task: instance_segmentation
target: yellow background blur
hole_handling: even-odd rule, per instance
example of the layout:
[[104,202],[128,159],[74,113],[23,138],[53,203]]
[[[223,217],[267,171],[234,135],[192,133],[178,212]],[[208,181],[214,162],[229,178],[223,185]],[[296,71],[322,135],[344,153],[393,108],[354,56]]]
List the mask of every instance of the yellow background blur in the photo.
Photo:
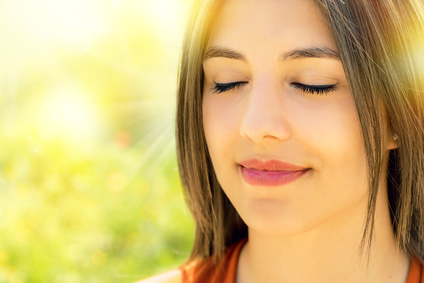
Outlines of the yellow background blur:
[[179,265],[187,258],[193,239],[193,222],[185,205],[179,181],[175,155],[174,125],[176,78],[180,49],[186,20],[192,0],[0,0],[0,265],[0,282],[132,282]]

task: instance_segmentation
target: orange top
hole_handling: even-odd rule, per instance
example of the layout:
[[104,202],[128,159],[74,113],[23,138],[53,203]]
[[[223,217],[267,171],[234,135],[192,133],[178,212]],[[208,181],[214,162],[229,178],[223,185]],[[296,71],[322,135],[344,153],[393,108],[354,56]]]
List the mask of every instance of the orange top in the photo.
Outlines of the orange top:
[[[219,262],[217,266],[213,266],[211,260],[196,261],[184,266],[180,267],[182,274],[182,282],[185,283],[233,283],[235,282],[238,259],[242,248],[248,239],[244,239],[228,248],[224,256],[222,261]],[[410,268],[407,279],[405,283],[424,283],[424,267],[415,256],[411,258]]]

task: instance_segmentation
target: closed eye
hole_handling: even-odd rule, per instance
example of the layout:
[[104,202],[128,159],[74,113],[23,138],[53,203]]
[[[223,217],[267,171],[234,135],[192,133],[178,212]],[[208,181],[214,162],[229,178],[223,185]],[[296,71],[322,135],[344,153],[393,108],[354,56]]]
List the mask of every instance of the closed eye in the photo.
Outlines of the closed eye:
[[220,83],[214,82],[215,85],[211,87],[212,94],[213,93],[218,94],[235,89],[247,83],[246,81],[240,81],[238,82]]
[[290,85],[296,89],[298,89],[306,93],[311,94],[316,94],[321,95],[326,94],[336,89],[337,84],[325,85],[308,85],[297,83],[291,83]]

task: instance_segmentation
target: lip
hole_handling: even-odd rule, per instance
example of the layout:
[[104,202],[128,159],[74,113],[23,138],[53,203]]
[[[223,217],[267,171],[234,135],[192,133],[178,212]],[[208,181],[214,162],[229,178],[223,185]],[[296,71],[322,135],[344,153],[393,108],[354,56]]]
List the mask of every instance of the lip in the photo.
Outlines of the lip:
[[246,160],[239,163],[241,170],[241,174],[245,182],[251,185],[256,186],[279,186],[284,185],[293,181],[301,177],[308,172],[310,168],[303,167],[296,165],[284,162],[277,160],[269,160],[263,161],[256,159],[249,159],[251,160]]

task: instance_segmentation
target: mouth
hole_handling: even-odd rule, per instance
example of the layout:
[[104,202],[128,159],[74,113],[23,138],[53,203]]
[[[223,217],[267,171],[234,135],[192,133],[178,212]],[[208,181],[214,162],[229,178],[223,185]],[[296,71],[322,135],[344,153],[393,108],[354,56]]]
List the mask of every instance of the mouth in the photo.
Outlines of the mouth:
[[292,182],[301,177],[308,172],[312,168],[308,168],[296,165],[275,160],[262,161],[255,159],[240,162],[239,165],[241,170],[241,174],[245,182],[251,185],[256,186],[280,186]]

